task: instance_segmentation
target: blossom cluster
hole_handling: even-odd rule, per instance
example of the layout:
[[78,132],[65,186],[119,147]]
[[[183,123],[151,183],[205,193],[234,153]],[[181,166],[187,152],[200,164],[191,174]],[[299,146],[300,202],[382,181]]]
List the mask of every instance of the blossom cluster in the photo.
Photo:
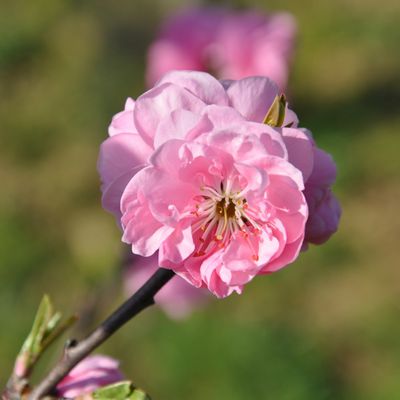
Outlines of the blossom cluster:
[[186,9],[173,15],[163,23],[158,36],[149,49],[147,60],[147,82],[151,86],[167,72],[171,70],[196,70],[210,72],[223,79],[238,79],[248,76],[259,75],[271,77],[282,89],[286,88],[297,29],[295,19],[291,14],[283,12],[267,15],[255,10],[241,11],[235,11],[228,8],[206,7]]
[[113,118],[109,131],[110,136],[101,146],[98,167],[102,180],[103,206],[115,215],[123,231],[122,241],[131,245],[133,254],[149,257],[158,252],[158,266],[171,269],[196,288],[206,287],[218,297],[225,297],[234,292],[241,293],[244,285],[260,274],[269,274],[293,262],[308,243],[322,243],[336,230],[340,214],[340,208],[330,189],[336,175],[336,168],[331,156],[318,148],[309,131],[298,127],[299,122],[295,113],[289,107],[276,84],[266,77],[249,77],[238,80],[219,81],[207,73],[191,71],[170,71],[156,85],[135,100],[128,99],[124,110]]

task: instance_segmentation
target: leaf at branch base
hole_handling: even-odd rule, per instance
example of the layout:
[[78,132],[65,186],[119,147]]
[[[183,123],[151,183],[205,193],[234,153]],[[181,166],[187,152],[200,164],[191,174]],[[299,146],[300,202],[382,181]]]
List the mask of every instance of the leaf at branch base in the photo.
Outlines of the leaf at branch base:
[[17,377],[26,377],[29,373],[32,367],[46,348],[68,328],[78,319],[74,316],[62,321],[62,314],[59,312],[54,312],[54,308],[48,295],[44,295],[42,299],[37,312],[30,332],[28,336],[25,340],[16,361],[14,372]]
[[122,381],[106,386],[102,387],[93,392],[92,397],[96,400],[152,400],[146,393],[141,390],[137,388],[129,381]]

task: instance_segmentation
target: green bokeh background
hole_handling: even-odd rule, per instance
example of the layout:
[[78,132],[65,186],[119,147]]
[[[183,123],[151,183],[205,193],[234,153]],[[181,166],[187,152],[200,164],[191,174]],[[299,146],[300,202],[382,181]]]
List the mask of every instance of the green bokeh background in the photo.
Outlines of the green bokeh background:
[[[99,350],[120,359],[124,373],[158,400],[251,399],[302,400],[316,399],[389,400],[400,399],[400,265],[399,261],[400,137],[400,54],[400,3],[396,0],[276,0],[232,2],[237,6],[256,6],[265,10],[288,10],[298,18],[299,38],[290,86],[292,102],[303,125],[311,129],[320,146],[333,154],[340,171],[335,189],[344,210],[339,232],[323,247],[313,247],[293,265],[273,275],[258,278],[246,287],[244,294],[219,301],[213,300],[184,321],[171,321],[157,307],[145,312],[115,335]],[[187,2],[154,0],[85,1],[49,0],[1,0],[0,11],[0,385],[5,383],[15,356],[31,324],[34,311],[44,291],[50,294],[57,306],[67,312],[91,310],[81,322],[75,334],[79,337],[122,301],[119,278],[120,234],[111,216],[101,209],[96,163],[99,145],[106,136],[110,117],[121,109],[127,96],[137,97],[144,89],[145,51],[163,17]],[[44,358],[37,375],[47,368],[57,357],[58,351]]]

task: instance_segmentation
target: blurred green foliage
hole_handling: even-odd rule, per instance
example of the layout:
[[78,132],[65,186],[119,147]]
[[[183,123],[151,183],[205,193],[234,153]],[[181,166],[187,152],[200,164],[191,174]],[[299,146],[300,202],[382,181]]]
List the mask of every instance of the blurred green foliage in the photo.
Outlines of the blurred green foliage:
[[[320,146],[333,154],[338,163],[339,175],[336,190],[345,210],[339,232],[323,247],[313,247],[292,266],[248,285],[243,296],[234,296],[222,301],[214,300],[183,322],[170,321],[155,307],[126,326],[100,350],[120,359],[127,377],[157,400],[251,399],[308,400],[313,399],[396,400],[400,392],[400,331],[399,316],[400,274],[398,248],[400,225],[398,210],[400,194],[400,118],[398,111],[400,96],[400,57],[398,52],[400,7],[397,0],[342,0],[330,1],[296,0],[244,1],[233,1],[235,6],[256,6],[264,10],[289,10],[299,19],[299,37],[289,95],[303,125],[311,129]],[[144,88],[145,51],[163,17],[187,2],[154,0],[88,1],[58,0],[4,0],[0,6],[0,279],[0,385],[4,384],[15,357],[31,325],[34,312],[44,291],[50,294],[58,307],[68,313],[98,305],[81,323],[79,336],[108,312],[124,297],[119,289],[120,234],[111,216],[101,209],[98,179],[95,166],[99,144],[104,140],[111,116],[122,109],[126,96],[136,97]],[[43,370],[57,357],[57,352],[43,360]]]

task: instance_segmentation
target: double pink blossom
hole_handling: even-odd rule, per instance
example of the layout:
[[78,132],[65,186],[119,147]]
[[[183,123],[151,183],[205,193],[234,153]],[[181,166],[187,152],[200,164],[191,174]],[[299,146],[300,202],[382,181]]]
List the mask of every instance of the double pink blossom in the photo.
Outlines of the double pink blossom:
[[118,370],[119,362],[109,357],[102,355],[93,355],[86,358],[76,366],[61,380],[57,386],[57,394],[65,398],[73,398],[90,393],[101,387],[120,381],[124,379],[122,373]]
[[240,293],[245,285],[257,275],[271,273],[287,265],[296,259],[304,241],[308,210],[304,194],[305,182],[313,183],[318,163],[315,144],[307,131],[297,128],[298,118],[287,106],[281,126],[269,126],[264,120],[268,111],[279,93],[277,86],[267,78],[255,77],[234,81],[218,81],[208,74],[199,72],[175,71],[167,74],[150,90],[134,101],[129,99],[123,112],[114,117],[110,129],[110,137],[102,144],[99,161],[99,170],[102,178],[103,206],[115,214],[123,230],[123,241],[131,244],[133,253],[148,257],[158,252],[158,265],[172,270],[196,287],[206,287],[218,297],[224,297],[235,291]]
[[167,72],[171,70],[188,70],[211,71],[221,78],[226,79],[239,79],[244,77],[257,75],[268,76],[275,81],[283,90],[286,86],[296,33],[296,24],[294,19],[289,13],[280,13],[268,15],[255,11],[238,12],[227,9],[211,7],[207,8],[191,8],[172,16],[164,23],[156,40],[150,47],[148,54],[147,78],[148,84],[152,85]]

